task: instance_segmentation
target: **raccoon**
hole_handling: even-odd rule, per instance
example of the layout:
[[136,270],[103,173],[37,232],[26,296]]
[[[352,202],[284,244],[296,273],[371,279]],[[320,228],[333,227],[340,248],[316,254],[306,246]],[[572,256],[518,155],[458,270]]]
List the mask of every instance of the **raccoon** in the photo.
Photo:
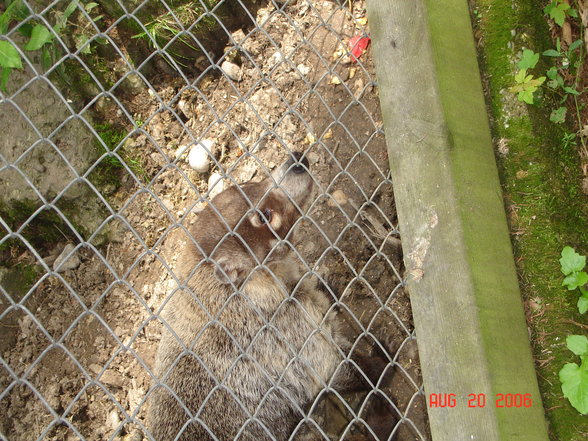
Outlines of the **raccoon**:
[[335,387],[348,381],[346,375],[335,375],[341,380],[333,381],[335,372],[346,370],[342,363],[348,343],[343,335],[332,297],[311,278],[305,277],[297,261],[289,257],[287,244],[292,242],[292,229],[308,204],[313,186],[307,160],[295,152],[284,164],[263,180],[229,188],[217,195],[198,216],[191,229],[193,244],[180,255],[180,272],[186,276],[183,286],[172,295],[162,312],[164,330],[156,357],[154,372],[157,378],[149,398],[147,429],[156,441],[255,440],[287,440],[304,416],[307,406],[326,386]]

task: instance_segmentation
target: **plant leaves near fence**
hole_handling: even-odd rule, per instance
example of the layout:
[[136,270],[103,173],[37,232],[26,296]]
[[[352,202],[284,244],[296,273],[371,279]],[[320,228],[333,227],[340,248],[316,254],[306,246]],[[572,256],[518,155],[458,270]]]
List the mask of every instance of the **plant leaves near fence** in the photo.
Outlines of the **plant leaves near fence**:
[[588,337],[581,335],[571,335],[566,338],[566,345],[574,354],[579,356],[588,355]]
[[5,67],[0,69],[1,70],[0,75],[0,90],[1,90],[6,93],[7,91],[7,86],[9,77],[12,70],[12,68],[9,68]]
[[564,275],[568,275],[576,271],[581,271],[585,267],[586,263],[586,257],[576,253],[574,249],[569,246],[565,246],[561,253],[561,258],[559,261],[561,265],[561,270]]
[[523,52],[521,59],[518,63],[518,67],[521,69],[530,69],[535,67],[538,62],[540,54],[536,53],[531,50],[525,49]]
[[580,356],[581,362],[580,367],[575,363],[568,363],[559,371],[559,378],[562,384],[562,391],[565,397],[569,400],[573,407],[583,414],[588,414],[588,337],[581,335],[572,335],[567,337],[566,342],[568,348],[575,354]]
[[581,414],[588,414],[588,370],[585,365],[588,363],[583,362],[581,367],[574,363],[568,363],[559,371],[559,378],[562,384],[562,391],[565,397],[569,400],[573,407],[577,409]]
[[575,272],[565,277],[564,281],[562,282],[562,286],[567,286],[568,290],[572,291],[588,283],[588,273],[581,271],[583,272]]
[[2,40],[0,43],[0,67],[5,68],[15,68],[22,69],[22,61],[20,55],[18,51],[11,42]]
[[70,2],[70,3],[61,15],[58,15],[55,26],[53,28],[56,33],[60,33],[66,25],[68,19],[71,15],[77,8],[77,3],[75,0]]
[[30,51],[38,50],[46,44],[51,42],[53,40],[54,36],[48,28],[44,25],[38,24],[32,30],[31,36],[29,42],[24,46],[25,50]]
[[551,121],[557,124],[561,124],[565,122],[566,115],[567,111],[567,107],[560,107],[557,109],[555,109],[551,112],[550,117],[550,121]]
[[555,57],[559,57],[563,55],[555,49],[550,49],[545,51],[544,50],[543,55],[546,56]]

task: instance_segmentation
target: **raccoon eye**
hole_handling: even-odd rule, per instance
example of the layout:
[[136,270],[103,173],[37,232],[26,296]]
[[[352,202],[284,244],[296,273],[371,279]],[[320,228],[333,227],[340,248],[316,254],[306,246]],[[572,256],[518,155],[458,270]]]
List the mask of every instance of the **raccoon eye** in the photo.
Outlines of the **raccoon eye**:
[[259,216],[259,220],[261,224],[271,223],[272,217],[272,210],[269,209],[265,209],[262,214],[260,211],[258,215]]

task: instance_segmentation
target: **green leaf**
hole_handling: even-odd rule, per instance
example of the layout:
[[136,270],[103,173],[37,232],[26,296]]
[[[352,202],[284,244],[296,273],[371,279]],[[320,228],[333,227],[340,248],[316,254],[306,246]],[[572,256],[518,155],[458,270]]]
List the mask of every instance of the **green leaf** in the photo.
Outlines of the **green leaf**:
[[76,10],[77,6],[77,2],[74,0],[72,0],[63,13],[56,19],[56,24],[53,28],[56,33],[60,33],[65,26],[69,17],[70,17],[72,13]]
[[565,92],[572,95],[576,95],[576,96],[580,95],[580,92],[579,92],[572,87],[565,87],[563,88]]
[[554,66],[552,66],[546,73],[547,77],[552,80],[555,80],[556,77],[558,72],[557,68]]
[[581,295],[583,296],[580,296],[577,303],[577,307],[580,314],[584,314],[587,310],[588,312],[588,296],[587,296]]
[[63,14],[64,19],[67,20],[76,9],[77,7],[77,2],[74,0],[72,0],[66,9]]
[[546,77],[542,76],[537,78],[531,82],[534,86],[538,87],[544,83],[546,79]]
[[525,82],[524,81],[526,76],[526,69],[522,69],[516,74],[515,75],[515,81],[520,84]]
[[569,9],[567,13],[570,17],[577,18],[578,16],[577,10],[573,8],[571,9]]
[[30,12],[27,6],[20,0],[16,0],[11,3],[6,9],[0,17],[0,34],[7,34],[9,24],[13,21],[22,21],[30,15]]
[[533,91],[529,90],[525,90],[518,93],[518,98],[519,100],[527,103],[528,104],[532,104],[534,103],[533,98]]
[[518,93],[525,90],[525,88],[523,84],[517,84],[515,85],[510,87],[509,90],[512,93]]
[[9,24],[11,20],[11,17],[5,12],[1,15],[0,16],[0,34],[4,35],[5,34],[7,33]]
[[22,69],[22,62],[21,57],[17,49],[10,41],[0,40],[0,67],[5,68],[15,68]]
[[517,64],[520,69],[527,69],[534,68],[538,62],[539,58],[539,54],[532,51],[533,50],[525,49],[523,52],[521,59]]
[[544,57],[545,56],[556,57],[561,57],[562,55],[560,52],[554,49],[550,49],[543,52]]
[[86,34],[81,34],[75,37],[74,37],[76,49],[81,50],[79,49],[83,47],[83,48],[80,53],[89,54],[91,53],[91,48],[90,44],[89,44],[84,47],[83,46],[84,44],[88,42],[89,38]]
[[565,19],[565,11],[560,8],[561,4],[557,6],[550,9],[549,14],[549,15],[555,22],[557,24],[561,27],[563,26]]
[[51,42],[54,36],[48,28],[44,25],[38,24],[33,28],[29,42],[25,45],[24,49],[28,51],[33,51],[39,49],[46,44]]
[[568,291],[574,290],[581,286],[584,286],[588,281],[588,274],[582,271],[583,272],[573,272],[565,278],[563,282],[562,281],[562,286],[567,286]]
[[23,23],[19,25],[17,29],[20,34],[30,39],[34,26],[30,22],[28,23]]
[[567,114],[567,108],[565,107],[559,107],[559,108],[552,111],[550,116],[550,120],[555,123],[558,124],[565,122],[566,112]]
[[31,11],[27,5],[21,0],[14,0],[6,10],[7,12],[10,8],[11,12],[12,18],[17,21],[22,21],[31,15]]
[[10,74],[12,70],[11,68],[6,67],[4,68],[0,68],[1,72],[0,77],[0,90],[1,90],[5,93],[7,93],[7,85]]
[[96,7],[99,6],[98,3],[95,2],[91,2],[85,5],[85,9],[88,13],[89,12]]
[[559,371],[559,378],[562,384],[562,391],[564,395],[570,402],[572,406],[582,414],[588,413],[588,371],[585,367],[581,367],[574,363],[568,363]]
[[581,356],[588,355],[588,338],[583,335],[569,335],[566,339],[566,346],[576,355]]
[[583,44],[583,41],[581,40],[576,40],[569,46],[568,51],[568,52],[572,52],[573,51],[579,47]]
[[41,62],[43,69],[47,70],[53,64],[53,60],[51,54],[51,52],[48,46],[44,46],[42,49],[41,54]]
[[575,271],[577,272],[582,270],[586,264],[586,257],[576,253],[574,249],[569,246],[565,246],[561,253],[561,257],[559,260],[561,266],[561,270],[564,275],[567,275]]

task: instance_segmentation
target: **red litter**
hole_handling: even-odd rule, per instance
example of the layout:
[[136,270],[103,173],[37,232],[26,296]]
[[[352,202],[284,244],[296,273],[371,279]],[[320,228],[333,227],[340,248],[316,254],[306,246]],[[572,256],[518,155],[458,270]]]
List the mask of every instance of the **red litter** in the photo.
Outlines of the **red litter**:
[[368,37],[360,35],[356,35],[349,40],[348,45],[350,52],[352,56],[352,61],[357,62],[359,58],[366,50],[370,43],[371,39]]

